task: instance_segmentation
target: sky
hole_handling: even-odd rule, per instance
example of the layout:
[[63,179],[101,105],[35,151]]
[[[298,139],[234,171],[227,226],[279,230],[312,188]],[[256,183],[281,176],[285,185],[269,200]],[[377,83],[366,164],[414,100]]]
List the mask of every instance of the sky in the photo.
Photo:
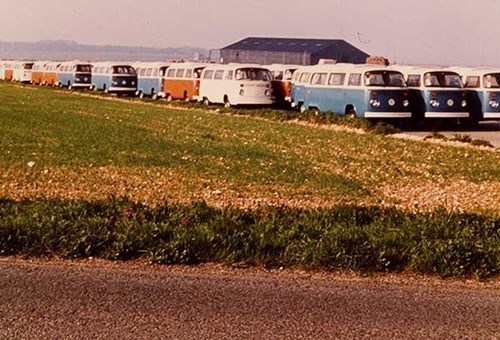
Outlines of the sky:
[[3,15],[0,24],[0,41],[72,40],[83,44],[170,47],[190,46],[217,49],[249,36],[274,37],[343,39],[371,55],[384,56],[398,64],[429,64],[475,66],[500,66],[500,0],[0,0]]

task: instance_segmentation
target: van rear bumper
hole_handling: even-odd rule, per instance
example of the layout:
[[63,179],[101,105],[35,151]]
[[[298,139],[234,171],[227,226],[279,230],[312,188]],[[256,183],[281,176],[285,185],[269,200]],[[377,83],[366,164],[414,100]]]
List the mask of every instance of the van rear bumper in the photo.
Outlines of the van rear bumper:
[[371,111],[367,111],[363,114],[365,118],[411,118],[413,113],[409,112],[383,112]]

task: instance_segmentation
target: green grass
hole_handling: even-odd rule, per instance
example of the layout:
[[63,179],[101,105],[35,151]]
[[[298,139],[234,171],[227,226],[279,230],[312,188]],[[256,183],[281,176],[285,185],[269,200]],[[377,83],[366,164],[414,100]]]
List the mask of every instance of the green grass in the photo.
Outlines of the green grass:
[[153,208],[123,199],[110,199],[103,201],[16,201],[4,199],[0,201],[0,255],[45,256],[57,256],[65,258],[78,258],[95,257],[118,260],[143,259],[158,263],[179,263],[194,264],[208,262],[216,262],[234,265],[252,265],[296,267],[323,269],[347,269],[359,271],[400,272],[435,274],[445,277],[454,276],[485,278],[498,275],[500,270],[500,216],[450,213],[443,210],[422,214],[411,214],[392,209],[372,207],[338,206],[334,208],[309,210],[280,207],[270,207],[253,211],[246,211],[233,208],[217,209],[200,202],[184,205],[163,205]]
[[[90,168],[113,166],[123,169],[138,168],[159,168],[180,174],[195,182],[200,180],[223,183],[234,191],[252,188],[257,192],[270,193],[280,188],[280,195],[294,196],[311,194],[322,198],[341,197],[349,202],[366,199],[376,202],[384,198],[377,196],[377,189],[383,186],[425,181],[452,181],[465,180],[474,184],[500,179],[500,154],[478,150],[470,150],[394,139],[374,134],[359,134],[291,123],[285,121],[254,119],[243,110],[240,115],[218,114],[200,109],[183,110],[142,104],[134,101],[129,102],[113,101],[64,93],[41,87],[17,86],[3,82],[0,86],[0,162],[3,169],[13,169],[25,175],[28,162],[35,162],[34,171],[46,169],[76,169],[80,172]],[[335,121],[334,115],[330,115],[326,122]],[[36,176],[32,176],[29,181],[37,181]]]

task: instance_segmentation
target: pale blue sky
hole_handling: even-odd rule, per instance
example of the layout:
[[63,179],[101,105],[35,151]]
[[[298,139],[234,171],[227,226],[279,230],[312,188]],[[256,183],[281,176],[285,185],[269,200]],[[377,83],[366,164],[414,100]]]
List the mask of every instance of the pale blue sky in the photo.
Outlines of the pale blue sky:
[[476,66],[486,65],[500,66],[500,0],[289,0],[0,0],[2,7],[2,19],[0,23],[0,41],[27,41],[68,39],[87,44],[110,44],[164,47],[192,46],[210,48],[219,48],[248,36],[293,37],[306,38],[342,38],[370,54],[385,56],[400,63],[423,64],[454,64]]

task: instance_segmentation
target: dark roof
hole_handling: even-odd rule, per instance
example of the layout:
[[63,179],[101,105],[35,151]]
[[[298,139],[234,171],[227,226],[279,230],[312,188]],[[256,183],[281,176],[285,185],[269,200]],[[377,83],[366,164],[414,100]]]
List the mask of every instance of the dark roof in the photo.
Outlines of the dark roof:
[[337,39],[307,39],[285,38],[267,38],[249,37],[222,48],[223,49],[253,50],[264,51],[291,52],[311,52],[309,53],[319,52],[324,50],[333,48],[339,50],[349,48],[355,48],[355,47],[343,40]]

